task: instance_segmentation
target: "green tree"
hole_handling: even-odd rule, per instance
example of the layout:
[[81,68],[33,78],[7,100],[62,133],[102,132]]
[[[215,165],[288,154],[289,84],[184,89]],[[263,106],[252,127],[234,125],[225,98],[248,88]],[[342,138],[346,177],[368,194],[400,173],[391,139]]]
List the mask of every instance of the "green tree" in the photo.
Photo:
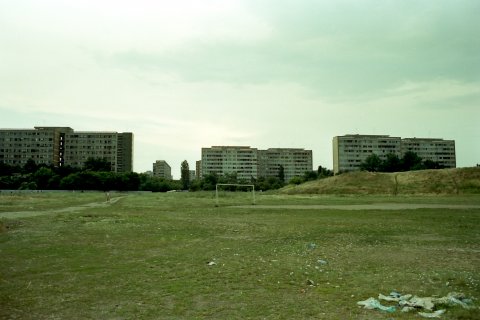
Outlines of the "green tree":
[[96,158],[90,157],[85,161],[84,166],[84,170],[91,171],[104,171],[108,172],[112,170],[110,161],[109,163],[106,158]]
[[210,173],[206,175],[205,175],[202,180],[202,189],[205,190],[215,190],[216,185],[218,182],[219,178],[217,174],[215,173]]
[[316,180],[318,177],[318,173],[315,171],[307,171],[306,173],[305,171],[303,178],[303,182],[308,181]]
[[401,166],[402,170],[406,171],[413,170],[417,170],[424,169],[422,162],[422,158],[419,157],[415,152],[409,151],[404,154],[404,155],[401,160]]
[[38,167],[38,166],[35,161],[31,158],[27,160],[27,161],[23,167],[23,173],[33,173],[37,171]]
[[126,190],[135,191],[139,190],[140,184],[140,177],[138,173],[134,172],[129,172],[131,173],[126,173],[125,176],[127,179],[127,183]]
[[176,190],[181,188],[178,179],[177,181],[145,175],[140,175],[139,178],[140,183],[139,190],[143,191],[162,192],[166,192],[172,190]]
[[233,171],[235,172],[229,172],[225,173],[220,177],[218,182],[221,183],[229,183],[234,184],[239,183],[237,176],[238,178],[237,172]]
[[50,182],[54,175],[55,175],[52,169],[45,167],[40,167],[33,175],[33,180],[36,184],[39,190],[50,189]]
[[305,182],[305,180],[298,176],[295,176],[290,179],[289,184],[293,184],[298,185],[304,182]]
[[382,162],[378,155],[372,153],[372,154],[367,157],[364,162],[361,163],[360,168],[362,170],[373,172],[377,172],[380,169]]
[[255,189],[265,191],[269,190],[278,189],[284,186],[284,182],[283,184],[278,177],[274,177],[271,176],[267,177],[259,177],[255,182]]
[[0,176],[9,176],[14,174],[15,173],[19,173],[21,172],[21,168],[17,166],[13,166],[2,162],[0,162]]
[[332,176],[334,175],[332,170],[330,170],[321,166],[318,166],[317,172],[317,176],[319,180],[320,179]]
[[189,165],[186,159],[181,164],[181,180],[183,190],[188,190],[190,183],[190,178]]
[[445,167],[438,162],[430,160],[426,160],[423,163],[423,167],[424,165],[425,169],[442,169]]
[[285,170],[282,164],[281,166],[280,164],[278,172],[278,176],[279,180],[283,183],[285,182]]
[[386,155],[386,158],[382,163],[380,167],[380,171],[385,172],[396,172],[401,171],[401,161],[399,157],[394,153],[390,153]]

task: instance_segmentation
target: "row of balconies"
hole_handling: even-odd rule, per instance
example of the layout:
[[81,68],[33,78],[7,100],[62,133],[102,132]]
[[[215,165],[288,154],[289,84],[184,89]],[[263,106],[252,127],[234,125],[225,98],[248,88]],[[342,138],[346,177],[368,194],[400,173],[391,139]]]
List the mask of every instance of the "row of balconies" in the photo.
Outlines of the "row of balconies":
[[34,138],[36,139],[28,138],[0,138],[0,142],[28,142],[47,141],[53,141],[53,139],[51,138]]

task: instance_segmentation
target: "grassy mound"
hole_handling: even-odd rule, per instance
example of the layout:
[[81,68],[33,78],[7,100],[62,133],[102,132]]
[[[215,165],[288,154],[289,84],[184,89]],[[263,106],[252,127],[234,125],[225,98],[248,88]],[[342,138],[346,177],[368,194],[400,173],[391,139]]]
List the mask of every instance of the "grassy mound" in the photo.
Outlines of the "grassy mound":
[[290,185],[280,190],[280,193],[287,194],[480,194],[480,168],[472,167],[474,168],[464,168],[433,170],[425,170],[405,172],[389,173],[357,172],[347,173],[320,180],[312,181],[299,185]]

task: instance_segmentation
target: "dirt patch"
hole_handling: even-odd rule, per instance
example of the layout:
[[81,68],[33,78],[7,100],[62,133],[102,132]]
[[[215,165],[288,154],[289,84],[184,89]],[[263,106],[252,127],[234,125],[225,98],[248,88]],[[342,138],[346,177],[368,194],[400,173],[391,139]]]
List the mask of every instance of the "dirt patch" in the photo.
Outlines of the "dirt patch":
[[75,212],[93,208],[107,207],[117,202],[124,197],[117,197],[110,200],[111,201],[104,202],[100,202],[90,203],[79,206],[75,206],[62,208],[53,210],[43,211],[28,211],[6,212],[0,212],[0,218],[23,218],[49,214],[56,213],[62,213]]

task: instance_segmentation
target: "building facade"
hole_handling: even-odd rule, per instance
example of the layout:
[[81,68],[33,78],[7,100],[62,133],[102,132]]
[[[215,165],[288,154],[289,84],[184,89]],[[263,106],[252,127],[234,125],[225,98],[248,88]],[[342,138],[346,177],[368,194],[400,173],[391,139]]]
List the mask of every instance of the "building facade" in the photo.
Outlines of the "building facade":
[[237,173],[237,179],[249,181],[253,178],[257,178],[257,149],[246,146],[213,146],[210,148],[202,148],[201,171],[202,176],[205,176],[209,174],[213,174],[222,175],[230,173]]
[[197,160],[196,163],[196,179],[200,180],[202,175],[201,172],[201,160]]
[[260,150],[246,146],[214,146],[210,148],[202,148],[201,173],[201,177],[211,173],[222,175],[229,173],[236,173],[239,180],[249,181],[262,177],[279,177],[280,167],[283,167],[285,182],[296,176],[301,176],[308,171],[312,171],[312,151],[298,148],[272,148],[265,150]]
[[103,132],[77,132],[69,127],[34,127],[34,129],[0,129],[0,161],[7,164],[23,166],[29,159],[33,159],[37,164],[44,164],[59,167],[65,166],[82,167],[88,158],[101,158],[111,163],[112,172],[133,172],[133,133]]
[[165,160],[157,160],[153,165],[153,176],[155,177],[167,179],[172,180],[171,167]]
[[455,141],[453,140],[434,139],[424,138],[406,138],[402,140],[402,154],[403,154],[409,151],[415,152],[416,154],[424,160],[430,160],[438,163],[443,166],[447,168],[456,168],[456,158]]
[[258,163],[258,177],[279,177],[280,167],[283,167],[284,171],[284,179],[287,181],[296,176],[303,176],[305,172],[312,171],[312,151],[298,148],[270,148],[266,150],[259,150]]
[[359,170],[362,162],[373,153],[379,156],[383,161],[389,153],[393,153],[400,157],[401,153],[401,137],[391,137],[387,135],[346,135],[344,136],[337,136],[333,138],[333,170],[335,174],[341,172]]
[[400,158],[408,151],[413,151],[424,160],[429,160],[437,162],[448,168],[453,168],[456,166],[455,153],[455,143],[453,140],[433,139],[411,138],[391,137],[387,135],[354,135],[335,136],[332,142],[333,150],[333,170],[335,174],[342,172],[360,170],[360,165],[372,154],[378,155],[381,160],[385,160],[387,155],[391,152]]
[[189,181],[192,181],[196,180],[196,171],[194,170],[189,170]]

